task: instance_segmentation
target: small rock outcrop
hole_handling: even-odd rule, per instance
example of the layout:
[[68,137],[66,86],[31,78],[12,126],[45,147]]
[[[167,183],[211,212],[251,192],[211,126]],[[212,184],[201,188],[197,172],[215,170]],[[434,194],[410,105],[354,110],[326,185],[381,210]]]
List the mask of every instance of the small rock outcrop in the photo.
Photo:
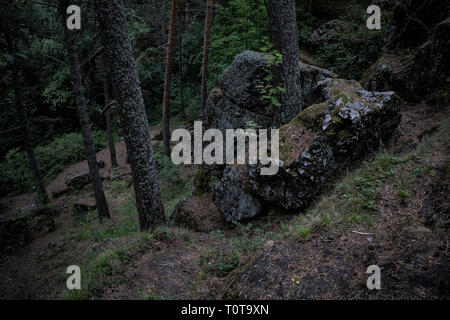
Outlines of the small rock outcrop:
[[82,189],[85,186],[91,183],[91,177],[88,171],[84,173],[80,174],[69,178],[65,180],[65,183],[68,188],[78,190]]
[[302,87],[302,105],[298,105],[294,110],[282,110],[272,105],[269,101],[262,98],[259,87],[259,81],[269,75],[272,71],[266,54],[252,51],[246,51],[237,56],[233,62],[224,72],[219,80],[218,87],[212,90],[209,96],[206,107],[202,114],[202,120],[206,127],[216,128],[222,131],[228,129],[245,128],[247,123],[252,121],[263,127],[277,127],[288,122],[300,112],[305,106],[318,102],[319,96],[317,82],[334,76],[330,71],[301,63]]
[[313,49],[317,48],[335,38],[340,33],[351,30],[357,31],[358,26],[345,22],[341,20],[335,19],[328,22],[322,25],[313,32],[309,38],[308,41],[309,46]]
[[280,151],[281,165],[277,174],[273,176],[260,176],[261,164],[230,166],[226,168],[222,179],[215,187],[213,199],[217,207],[224,216],[226,221],[243,220],[259,215],[269,206],[298,211],[304,209],[321,194],[338,173],[379,145],[380,141],[387,141],[400,122],[399,99],[394,92],[366,92],[356,81],[328,78],[317,84],[325,101],[311,106],[302,111],[290,122],[280,128]]
[[403,98],[407,100],[415,100],[434,93],[438,90],[448,91],[450,84],[450,19],[448,15],[448,0],[398,0],[394,10],[392,22],[386,33],[385,42],[386,51],[362,76],[361,83],[366,89],[374,91],[393,90]]

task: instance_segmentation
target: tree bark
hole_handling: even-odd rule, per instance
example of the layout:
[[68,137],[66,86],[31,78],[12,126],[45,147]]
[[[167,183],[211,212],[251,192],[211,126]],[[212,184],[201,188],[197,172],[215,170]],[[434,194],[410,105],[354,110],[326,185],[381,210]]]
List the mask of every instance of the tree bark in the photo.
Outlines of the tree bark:
[[204,38],[203,58],[202,65],[202,71],[201,94],[201,110],[204,110],[206,106],[207,94],[208,67],[209,49],[209,44],[213,12],[213,0],[207,0],[206,11],[205,21]]
[[[26,109],[23,100],[22,91],[18,77],[19,68],[15,56],[12,66],[12,82],[18,116],[23,130],[22,136],[25,148],[27,154],[28,162],[38,197],[38,201],[45,204],[50,202],[40,172],[34,152],[34,146],[29,121],[26,113]],[[8,24],[5,28],[5,40],[11,55],[17,54],[17,49],[14,41],[14,37],[11,33],[11,30]]]
[[178,42],[178,52],[179,60],[178,58],[179,80],[180,102],[180,110],[182,119],[186,118],[185,112],[184,97],[184,87],[183,60],[183,52],[182,43],[183,45],[182,39],[183,25],[181,19],[181,11],[179,14],[179,21]]
[[[112,129],[112,124],[110,108],[106,111],[105,116],[106,126],[109,145],[110,156],[111,162],[111,167],[113,168],[118,167],[118,164],[116,154],[114,139]],[[103,77],[104,99],[105,107],[108,106],[111,101],[110,88],[109,71],[107,67],[107,63],[106,63],[104,54],[102,55],[103,73]]]
[[281,112],[281,121],[285,122],[300,112],[302,108],[300,67],[299,48],[299,42],[295,8],[295,0],[266,0],[266,6],[269,17],[270,23],[271,40],[275,49],[279,51],[283,56],[282,64],[276,78],[286,91],[280,94]]
[[27,117],[20,86],[18,82],[17,75],[17,71],[16,62],[14,62],[13,79],[14,92],[15,96],[16,104],[18,115],[23,126],[23,139],[27,155],[29,165],[38,197],[38,201],[41,203],[49,203],[49,198],[45,188],[35,156],[34,149],[29,122]]
[[166,157],[170,157],[170,88],[171,80],[172,64],[174,48],[175,37],[176,31],[176,22],[178,2],[177,0],[172,0],[171,7],[171,12],[169,30],[168,42],[166,58],[165,77],[164,85],[163,108],[163,115],[162,119],[163,129],[163,152]]
[[[44,185],[36,159],[34,151],[34,146],[31,133],[29,121],[26,113],[26,109],[23,100],[22,91],[18,77],[19,68],[16,59],[18,58],[14,56],[14,61],[12,65],[12,82],[18,116],[23,130],[22,136],[27,156],[28,162],[33,179],[34,185],[36,189],[39,203],[49,203],[49,198]],[[11,31],[8,27],[6,27],[5,34],[6,42],[11,55],[17,54],[16,48]]]
[[151,136],[144,104],[137,68],[129,35],[125,9],[122,0],[96,0],[95,10],[99,24],[102,41],[105,49],[105,55],[107,63],[110,68],[110,74],[115,96],[119,106],[119,112],[133,177],[137,208],[139,215],[140,228],[142,231],[154,228],[165,223],[164,207],[161,198],[151,140]]
[[105,218],[110,218],[108,206],[105,196],[102,182],[97,164],[93,138],[91,130],[90,123],[85,94],[85,89],[83,85],[76,45],[76,36],[75,31],[72,31],[66,28],[65,18],[66,16],[65,10],[67,9],[68,3],[63,0],[61,3],[61,12],[63,20],[63,28],[65,31],[65,41],[70,63],[70,76],[76,101],[78,115],[82,133],[84,146],[90,174],[92,182],[92,186],[97,208],[99,220],[101,221]]

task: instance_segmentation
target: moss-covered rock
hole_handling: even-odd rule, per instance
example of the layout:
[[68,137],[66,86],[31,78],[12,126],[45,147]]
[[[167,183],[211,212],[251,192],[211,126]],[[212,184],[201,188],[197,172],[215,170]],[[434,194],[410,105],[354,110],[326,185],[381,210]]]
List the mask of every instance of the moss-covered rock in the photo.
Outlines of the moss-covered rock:
[[245,128],[247,123],[251,121],[265,127],[280,126],[288,122],[294,117],[306,106],[319,102],[323,100],[316,83],[327,78],[336,76],[330,71],[303,63],[300,64],[301,72],[302,104],[297,105],[289,110],[283,110],[271,104],[269,100],[262,98],[260,86],[265,77],[273,73],[273,66],[268,62],[267,54],[251,51],[245,51],[236,57],[232,64],[224,71],[218,82],[218,87],[211,91],[205,109],[202,113],[202,120],[206,128],[212,127],[223,131],[227,129]]
[[218,208],[228,221],[249,218],[261,213],[265,208],[276,207],[288,210],[300,210],[306,207],[323,192],[327,185],[340,172],[369,152],[379,146],[380,141],[386,142],[390,137],[400,122],[399,98],[392,92],[365,92],[357,81],[329,78],[318,83],[323,95],[328,97],[324,102],[306,108],[287,124],[280,128],[280,157],[282,161],[278,173],[273,176],[261,176],[261,164],[251,164],[239,170],[229,166],[225,171],[222,179],[215,189],[213,198]]

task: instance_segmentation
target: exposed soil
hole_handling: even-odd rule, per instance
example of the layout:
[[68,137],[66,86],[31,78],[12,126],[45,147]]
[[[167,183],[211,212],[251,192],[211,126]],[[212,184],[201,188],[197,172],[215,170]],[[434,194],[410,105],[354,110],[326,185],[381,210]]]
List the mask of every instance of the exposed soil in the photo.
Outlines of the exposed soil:
[[[249,260],[250,267],[239,275],[224,297],[238,299],[448,299],[450,295],[450,268],[448,220],[448,200],[441,201],[435,223],[431,226],[423,212],[424,205],[437,186],[448,194],[449,188],[449,174],[439,169],[436,177],[424,177],[422,185],[412,185],[412,198],[406,203],[400,201],[390,185],[386,186],[385,193],[381,194],[377,208],[379,212],[376,224],[369,232],[363,229],[328,230],[324,232],[317,230],[311,241],[279,241],[269,245],[256,257]],[[379,265],[382,273],[382,290],[367,290],[366,281],[369,275],[365,272],[370,265]],[[442,160],[437,150],[435,164],[438,169]],[[404,168],[405,173],[412,168]]]

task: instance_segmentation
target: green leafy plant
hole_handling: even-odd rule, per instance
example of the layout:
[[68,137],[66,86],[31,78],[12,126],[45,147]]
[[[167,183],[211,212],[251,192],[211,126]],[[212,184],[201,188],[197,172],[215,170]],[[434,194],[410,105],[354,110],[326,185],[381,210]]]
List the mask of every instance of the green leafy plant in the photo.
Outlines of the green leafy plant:
[[267,61],[268,68],[270,71],[264,78],[263,80],[258,79],[256,87],[258,89],[262,99],[270,101],[271,105],[277,107],[281,107],[281,103],[278,99],[279,94],[286,92],[285,88],[275,84],[273,70],[281,65],[283,60],[283,56],[278,50],[274,49],[269,51],[268,47],[264,47],[260,50],[265,53],[265,57]]

